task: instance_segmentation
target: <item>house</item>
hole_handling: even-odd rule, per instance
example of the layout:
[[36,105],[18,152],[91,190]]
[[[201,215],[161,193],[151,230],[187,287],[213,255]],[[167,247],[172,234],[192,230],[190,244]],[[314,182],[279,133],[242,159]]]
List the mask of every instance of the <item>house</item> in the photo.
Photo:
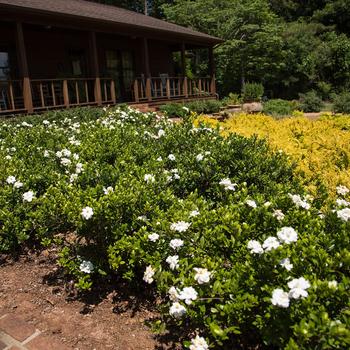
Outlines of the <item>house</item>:
[[[83,0],[0,0],[0,114],[31,113],[56,108],[67,108],[73,106],[114,104],[124,102],[136,104],[215,97],[216,93],[213,59],[213,47],[222,41],[221,39],[161,20],[116,7]],[[185,75],[185,60],[186,50],[207,49],[209,62],[208,76],[190,80]],[[179,52],[181,70],[175,72],[173,57],[174,52]]]

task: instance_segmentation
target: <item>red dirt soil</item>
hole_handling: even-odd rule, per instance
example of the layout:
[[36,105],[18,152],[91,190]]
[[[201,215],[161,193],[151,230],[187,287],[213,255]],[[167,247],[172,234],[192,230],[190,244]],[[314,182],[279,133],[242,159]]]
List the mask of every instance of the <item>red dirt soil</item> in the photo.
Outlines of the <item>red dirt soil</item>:
[[68,283],[55,263],[56,256],[54,252],[43,251],[37,254],[27,254],[14,261],[8,258],[0,260],[0,315],[7,313],[15,314],[46,334],[55,338],[75,350],[104,350],[108,349],[121,350],[144,350],[163,349],[167,348],[159,344],[149,329],[145,325],[145,321],[157,316],[155,312],[151,311],[152,307],[145,302],[140,302],[136,296],[131,296],[126,291],[124,295],[118,295],[118,290],[123,290],[123,286],[107,288],[99,295],[91,296],[84,300],[72,296],[72,284]]

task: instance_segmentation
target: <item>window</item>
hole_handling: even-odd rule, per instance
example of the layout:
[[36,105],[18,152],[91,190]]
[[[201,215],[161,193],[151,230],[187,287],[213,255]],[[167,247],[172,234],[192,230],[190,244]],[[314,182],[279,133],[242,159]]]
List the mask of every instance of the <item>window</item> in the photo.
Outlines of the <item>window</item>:
[[122,54],[122,59],[123,75],[124,85],[126,88],[130,88],[133,83],[135,77],[134,64],[134,59],[133,55],[131,51],[123,51]]
[[9,58],[9,54],[8,52],[0,51],[0,79],[6,79],[9,77],[10,69]]
[[107,50],[106,53],[106,66],[108,71],[117,71],[119,67],[119,59],[117,51]]

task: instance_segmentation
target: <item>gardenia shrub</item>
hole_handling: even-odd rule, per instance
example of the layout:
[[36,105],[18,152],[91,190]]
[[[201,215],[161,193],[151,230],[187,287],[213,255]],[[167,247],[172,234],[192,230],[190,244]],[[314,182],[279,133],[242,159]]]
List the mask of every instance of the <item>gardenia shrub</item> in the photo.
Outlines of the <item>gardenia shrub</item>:
[[159,297],[161,318],[156,324],[159,328],[168,327],[189,350],[273,348],[298,349],[349,348],[349,227],[350,223],[349,190],[344,186],[338,185],[338,198],[331,208],[321,211],[323,192],[313,199],[294,176],[294,170],[283,153],[273,153],[264,141],[232,134],[226,137],[221,136],[220,130],[203,125],[193,126],[190,122],[174,124],[153,114],[143,114],[126,107],[104,111],[89,109],[73,110],[51,119],[28,119],[0,124],[1,149],[0,228],[0,246],[2,251],[15,250],[28,239],[55,246],[60,252],[60,263],[74,279],[79,289],[93,289],[101,278],[113,279],[119,276]]
[[294,109],[296,109],[293,103],[292,102],[280,99],[272,99],[264,103],[263,108],[263,112],[266,114],[271,115],[275,117],[286,116],[291,116]]

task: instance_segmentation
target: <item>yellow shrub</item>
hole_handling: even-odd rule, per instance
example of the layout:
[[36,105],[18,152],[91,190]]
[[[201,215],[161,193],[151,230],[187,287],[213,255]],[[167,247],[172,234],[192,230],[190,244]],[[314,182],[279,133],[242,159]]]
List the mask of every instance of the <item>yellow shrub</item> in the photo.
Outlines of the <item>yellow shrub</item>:
[[[220,123],[224,134],[234,132],[246,136],[250,136],[255,134],[259,137],[265,138],[275,150],[282,150],[297,162],[300,173],[311,181],[310,189],[314,190],[315,183],[320,180],[326,185],[330,192],[335,193],[335,187],[340,184],[345,185],[350,188],[350,116],[338,115],[339,116],[324,115],[318,120],[312,121],[304,117],[296,117],[277,120],[269,116],[261,114],[254,115],[238,114],[237,116],[233,116],[225,122]],[[207,122],[209,118],[201,117],[198,120]],[[217,125],[217,121],[210,120],[210,124],[213,126]]]

